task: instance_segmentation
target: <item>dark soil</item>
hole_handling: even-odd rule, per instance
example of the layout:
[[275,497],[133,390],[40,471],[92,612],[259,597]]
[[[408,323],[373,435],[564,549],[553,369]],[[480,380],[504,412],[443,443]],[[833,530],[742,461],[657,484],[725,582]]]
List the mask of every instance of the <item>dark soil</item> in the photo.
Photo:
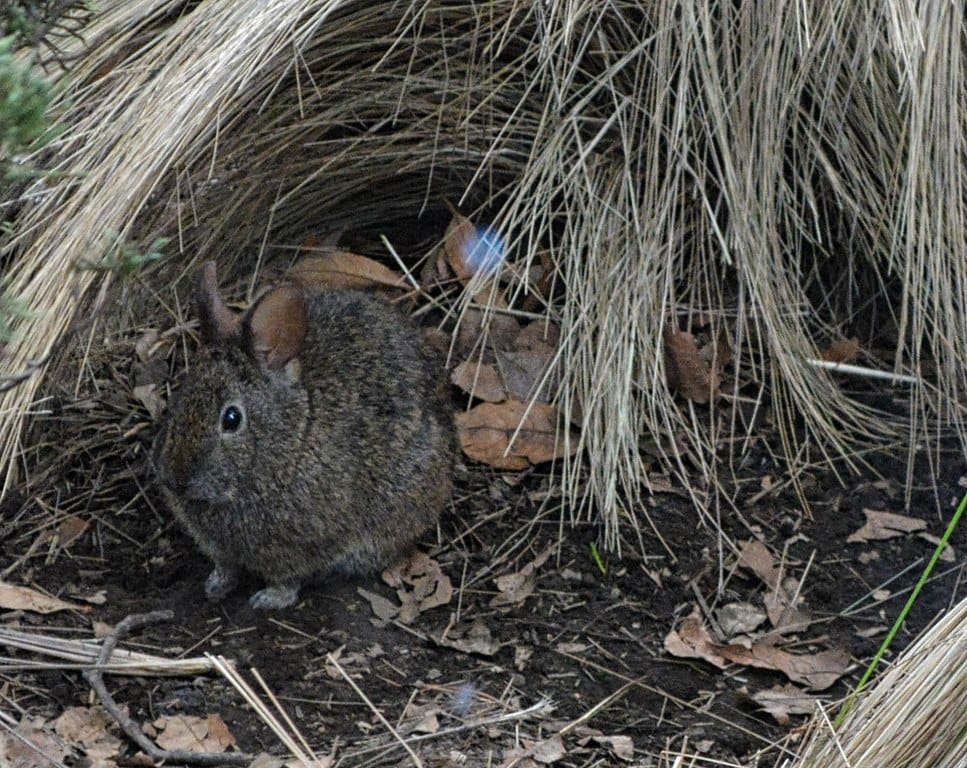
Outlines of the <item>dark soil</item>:
[[[125,645],[167,657],[211,652],[235,660],[240,670],[257,669],[319,755],[334,753],[339,765],[410,764],[408,755],[326,656],[332,653],[376,709],[404,734],[427,712],[437,717],[414,747],[426,765],[501,765],[519,748],[566,730],[559,765],[623,765],[604,736],[631,736],[635,765],[662,764],[661,752],[668,747],[749,764],[758,754],[769,764],[781,754],[775,744],[805,721],[801,716],[782,726],[751,702],[751,693],[789,682],[778,672],[734,666],[721,670],[702,660],[673,658],[663,650],[664,637],[702,600],[707,611],[739,600],[761,605],[765,588],[754,575],[738,568],[725,542],[757,537],[779,557],[785,552],[785,574],[802,580],[803,605],[815,620],[807,629],[782,639],[797,653],[844,648],[855,662],[841,682],[815,696],[824,703],[838,699],[857,681],[913,587],[935,546],[914,534],[864,544],[846,543],[847,536],[864,525],[864,508],[909,514],[927,521],[929,533],[940,537],[962,492],[963,454],[940,455],[939,491],[934,491],[926,455],[918,459],[909,507],[905,507],[904,462],[878,457],[873,470],[840,484],[830,471],[799,476],[810,513],[805,514],[794,489],[763,450],[736,491],[734,507],[719,504],[722,534],[702,523],[684,493],[657,494],[648,511],[671,554],[646,524],[623,530],[623,558],[603,554],[603,572],[591,551],[601,532],[592,524],[561,528],[557,510],[541,512],[537,502],[552,484],[535,472],[521,477],[473,469],[463,472],[452,510],[421,548],[439,562],[455,587],[451,603],[422,613],[409,625],[378,619],[357,588],[396,597],[377,575],[354,583],[332,580],[305,590],[297,606],[283,612],[255,613],[246,600],[259,585],[251,580],[218,606],[204,600],[202,585],[210,566],[162,511],[151,491],[120,514],[89,513],[91,528],[67,549],[31,556],[7,578],[68,597],[106,591],[106,601],[88,614],[10,614],[6,621],[50,632],[67,625],[84,637],[94,621],[113,624],[130,614],[170,608],[174,621],[142,630]],[[140,723],[168,714],[222,715],[243,751],[284,753],[279,740],[223,679],[215,675],[191,679],[107,677],[108,688]],[[78,672],[51,671],[7,676],[3,697],[29,713],[51,718],[67,707],[91,704],[90,688]],[[941,562],[893,645],[891,657],[967,592],[963,575],[967,530],[962,525],[953,538],[955,562]],[[537,590],[516,607],[492,607],[496,577],[519,571],[549,546],[554,554],[538,569]],[[500,645],[494,654],[464,653],[437,641],[470,636],[484,627]],[[0,565],[5,569],[24,555],[28,538],[8,538]],[[551,703],[529,715],[515,714],[544,700]],[[766,476],[774,482],[773,491],[761,493]],[[585,722],[566,727],[602,704]]]

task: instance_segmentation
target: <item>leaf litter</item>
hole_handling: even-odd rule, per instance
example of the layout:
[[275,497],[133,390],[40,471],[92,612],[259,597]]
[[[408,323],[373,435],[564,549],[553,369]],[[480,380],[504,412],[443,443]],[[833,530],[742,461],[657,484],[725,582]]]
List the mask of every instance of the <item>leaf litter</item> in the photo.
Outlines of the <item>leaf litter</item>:
[[721,643],[713,639],[702,619],[701,613],[697,605],[686,619],[666,636],[664,643],[665,650],[672,655],[681,658],[699,658],[723,669],[733,663],[781,672],[794,682],[801,683],[811,689],[819,691],[829,688],[847,671],[850,663],[849,655],[839,649],[819,651],[808,654],[793,654],[784,650],[764,639],[756,640],[749,638],[743,642]]
[[73,603],[50,596],[28,587],[4,582],[0,582],[0,608],[8,610],[22,610],[45,614],[63,611],[77,611],[85,613],[91,610],[90,606]]
[[[707,627],[698,606],[694,606],[690,615],[665,637],[664,649],[674,657],[702,659],[720,668],[735,664],[778,671],[808,690],[791,685],[750,694],[750,698],[764,708],[781,724],[789,723],[789,715],[811,713],[815,704],[807,690],[823,691],[835,684],[849,669],[851,656],[843,650],[836,648],[794,654],[778,646],[782,635],[802,631],[810,625],[810,617],[802,602],[800,582],[786,571],[762,542],[753,539],[740,542],[736,561],[738,566],[754,574],[767,589],[762,598],[764,609],[748,601],[727,604],[716,610],[716,622],[729,641],[716,640]],[[768,619],[769,630],[757,631]]]
[[24,716],[12,731],[0,730],[0,764],[5,768],[51,768],[52,761],[63,761],[71,751],[69,745],[54,733],[44,718]]
[[116,735],[117,725],[113,718],[99,707],[72,707],[65,710],[53,723],[54,731],[67,742],[81,749],[86,757],[90,768],[113,768],[117,764],[115,760],[122,752],[122,740]]
[[519,605],[534,593],[537,580],[537,571],[547,560],[553,552],[553,548],[549,547],[517,572],[500,576],[494,580],[499,593],[489,602],[491,607]]
[[397,293],[410,287],[403,276],[380,262],[365,256],[346,251],[337,251],[328,254],[302,257],[287,273],[287,277],[309,288],[320,288],[363,290],[394,289]]
[[535,402],[530,404],[518,401],[509,400],[503,403],[483,403],[456,415],[458,435],[464,452],[467,456],[500,469],[523,470],[531,465],[550,461],[577,452],[578,437],[573,433],[566,441],[565,434],[571,427],[563,424],[557,407],[546,403]]
[[865,543],[875,540],[888,539],[923,530],[928,526],[924,520],[894,513],[864,508],[863,511],[866,516],[866,523],[847,538],[847,543]]
[[421,552],[416,552],[407,559],[385,570],[382,575],[383,581],[395,590],[400,603],[397,619],[404,624],[409,624],[421,613],[450,603],[453,596],[453,589],[449,578],[442,570],[438,562]]
[[222,717],[216,713],[203,717],[188,715],[175,715],[159,717],[144,727],[147,734],[155,740],[160,748],[170,750],[183,750],[193,752],[221,753],[238,746],[236,741]]

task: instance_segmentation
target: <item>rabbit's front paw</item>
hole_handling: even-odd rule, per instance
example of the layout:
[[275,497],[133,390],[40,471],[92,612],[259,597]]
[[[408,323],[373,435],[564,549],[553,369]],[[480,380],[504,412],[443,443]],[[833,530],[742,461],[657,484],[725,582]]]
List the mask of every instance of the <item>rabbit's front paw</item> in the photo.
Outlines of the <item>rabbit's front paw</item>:
[[205,594],[208,599],[215,602],[221,601],[225,597],[234,589],[238,582],[239,578],[239,571],[230,567],[216,566],[212,571],[208,577],[205,584]]
[[258,610],[279,609],[289,607],[297,601],[299,585],[276,585],[267,587],[255,593],[249,600],[251,607]]

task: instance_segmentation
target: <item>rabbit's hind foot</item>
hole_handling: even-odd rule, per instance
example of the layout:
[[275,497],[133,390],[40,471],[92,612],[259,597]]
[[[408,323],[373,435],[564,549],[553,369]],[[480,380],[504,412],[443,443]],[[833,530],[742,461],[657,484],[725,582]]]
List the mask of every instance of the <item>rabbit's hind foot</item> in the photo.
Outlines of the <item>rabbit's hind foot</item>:
[[205,583],[205,594],[208,599],[214,602],[220,601],[230,593],[237,586],[239,579],[239,570],[234,568],[222,566],[216,566],[209,575]]
[[252,595],[249,601],[252,608],[259,610],[268,610],[285,608],[294,604],[298,598],[299,584],[294,584],[268,586]]

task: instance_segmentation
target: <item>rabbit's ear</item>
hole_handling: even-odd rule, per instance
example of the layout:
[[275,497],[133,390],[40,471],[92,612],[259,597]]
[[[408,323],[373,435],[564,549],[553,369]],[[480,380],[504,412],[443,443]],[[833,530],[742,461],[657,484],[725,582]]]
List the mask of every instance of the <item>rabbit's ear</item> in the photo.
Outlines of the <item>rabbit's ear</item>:
[[195,293],[196,310],[199,317],[201,334],[204,342],[210,344],[237,336],[240,318],[226,306],[218,291],[216,268],[214,261],[205,261],[198,275]]
[[294,283],[283,283],[264,295],[250,311],[245,321],[243,345],[246,351],[265,368],[272,370],[283,368],[299,354],[306,331],[306,313],[305,300],[302,290]]

